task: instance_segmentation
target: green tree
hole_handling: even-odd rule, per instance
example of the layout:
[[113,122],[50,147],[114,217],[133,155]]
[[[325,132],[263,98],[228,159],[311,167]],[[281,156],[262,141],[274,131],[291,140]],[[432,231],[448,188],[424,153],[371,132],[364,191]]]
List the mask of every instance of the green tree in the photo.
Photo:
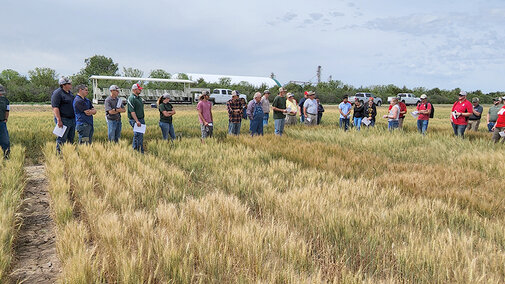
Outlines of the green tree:
[[26,102],[33,101],[29,88],[29,80],[24,76],[23,76],[16,71],[11,69],[4,69],[0,74],[0,78],[3,82],[4,87],[7,89],[7,95],[9,99],[13,102]]
[[40,102],[49,101],[51,95],[54,90],[58,88],[58,83],[57,79],[58,75],[54,69],[48,68],[40,68],[38,67],[33,70],[28,71],[30,79],[30,92],[32,96],[31,101]]
[[125,77],[135,77],[139,78],[143,77],[144,73],[142,70],[136,68],[128,67],[130,68],[123,67],[123,73]]
[[88,78],[93,75],[116,76],[118,75],[118,64],[114,62],[112,58],[109,58],[102,55],[95,55],[91,57],[84,60],[86,65],[82,70],[81,68],[80,74],[87,76]]

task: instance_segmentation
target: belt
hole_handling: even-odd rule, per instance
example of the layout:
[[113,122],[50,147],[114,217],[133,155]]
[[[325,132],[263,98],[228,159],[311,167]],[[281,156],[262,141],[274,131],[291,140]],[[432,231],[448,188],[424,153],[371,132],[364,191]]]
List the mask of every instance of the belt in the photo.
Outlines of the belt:
[[315,115],[317,114],[307,113],[310,115]]

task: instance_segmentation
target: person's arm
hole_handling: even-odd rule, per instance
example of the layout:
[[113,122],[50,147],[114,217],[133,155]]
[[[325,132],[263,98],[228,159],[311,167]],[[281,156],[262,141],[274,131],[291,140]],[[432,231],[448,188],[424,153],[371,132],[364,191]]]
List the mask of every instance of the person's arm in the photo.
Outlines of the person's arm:
[[482,112],[483,111],[480,112],[476,111],[474,107],[473,112],[473,114],[477,116],[480,116]]
[[486,120],[488,125],[490,123],[489,118],[490,114],[489,116],[489,111],[486,116]]
[[198,115],[200,120],[202,121],[205,126],[209,125],[208,124],[208,123],[204,118],[202,111],[202,108],[200,102],[197,106]]
[[307,107],[304,106],[303,111],[305,117],[309,117],[307,115]]
[[9,116],[10,110],[10,106],[8,102],[6,107],[5,114],[5,122],[7,123]]
[[57,121],[57,124],[59,128],[62,128],[63,126],[62,119],[61,121],[61,116],[59,108],[61,101],[61,96],[60,96],[56,93],[57,94],[53,94],[51,98],[51,103],[54,115]]
[[472,115],[474,113],[473,106],[470,106],[470,109],[467,108],[466,111],[468,111],[464,113],[460,113],[460,115],[464,117],[468,117]]

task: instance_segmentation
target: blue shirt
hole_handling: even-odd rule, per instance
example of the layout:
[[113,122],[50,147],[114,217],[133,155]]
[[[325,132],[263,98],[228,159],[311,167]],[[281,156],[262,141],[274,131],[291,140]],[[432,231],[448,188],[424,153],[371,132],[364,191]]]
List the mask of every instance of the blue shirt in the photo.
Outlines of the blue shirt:
[[306,100],[305,101],[303,107],[307,109],[306,110],[307,114],[317,115],[318,111],[318,104],[316,100],[314,99],[308,99]]
[[345,119],[343,118],[348,119],[350,117],[349,112],[351,110],[352,106],[349,102],[345,103],[346,102],[343,102],[339,104],[339,108],[344,114],[348,114],[346,118],[341,114],[340,113],[340,118]]
[[93,116],[91,115],[89,116],[84,113],[85,110],[88,110],[93,108],[93,106],[90,100],[86,98],[84,98],[84,99],[79,96],[75,96],[75,98],[73,102],[73,108],[75,112],[75,114],[76,124],[79,125],[85,123],[91,125],[93,125]]
[[73,101],[75,96],[74,96],[70,90],[67,94],[61,87],[54,91],[51,97],[51,104],[53,108],[59,108],[60,112],[60,116],[64,118],[71,118],[71,119],[75,118],[75,116],[73,106]]

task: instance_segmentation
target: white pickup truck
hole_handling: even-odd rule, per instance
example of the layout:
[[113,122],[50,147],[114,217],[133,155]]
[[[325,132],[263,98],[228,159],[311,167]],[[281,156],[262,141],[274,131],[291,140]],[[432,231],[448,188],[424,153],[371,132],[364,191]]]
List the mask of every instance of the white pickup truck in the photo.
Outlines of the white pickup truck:
[[[232,90],[230,89],[214,89],[210,96],[209,100],[215,104],[225,104],[231,99],[232,95]],[[239,98],[244,98],[247,102],[247,96],[244,94],[240,94],[239,92]]]
[[[395,97],[398,97],[400,102],[402,102],[406,104],[407,105],[417,105],[421,100],[421,99],[417,97],[416,98],[414,94],[410,93],[400,93]],[[389,104],[394,97],[388,97],[388,102]]]
[[382,103],[382,99],[378,97],[377,97],[371,93],[365,93],[359,92],[361,93],[357,93],[353,96],[348,97],[348,101],[352,104],[354,104],[355,100],[357,99],[363,104],[368,102],[371,97],[374,99],[374,103],[378,106],[380,106]]

